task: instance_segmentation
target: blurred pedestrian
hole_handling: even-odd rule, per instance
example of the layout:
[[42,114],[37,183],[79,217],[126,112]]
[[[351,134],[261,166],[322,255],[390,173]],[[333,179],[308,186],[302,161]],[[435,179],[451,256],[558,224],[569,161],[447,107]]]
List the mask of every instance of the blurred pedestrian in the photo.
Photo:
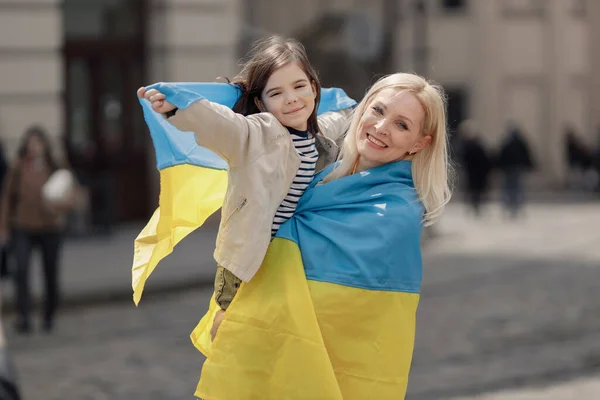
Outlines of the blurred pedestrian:
[[480,135],[473,121],[467,120],[459,125],[459,130],[462,140],[461,149],[461,160],[466,176],[465,190],[468,204],[472,209],[476,217],[480,216],[482,203],[484,202],[485,197],[488,187],[489,176],[492,164],[488,153],[480,139]]
[[47,332],[51,331],[59,298],[59,256],[66,211],[74,204],[73,190],[50,194],[48,189],[56,192],[57,183],[62,180],[58,165],[52,155],[51,143],[44,129],[38,126],[32,126],[25,132],[14,164],[10,169],[4,182],[0,218],[0,241],[8,243],[16,261],[16,269],[14,273],[17,313],[16,330],[20,333],[27,333],[31,331],[30,315],[31,311],[31,299],[29,281],[29,267],[32,251],[36,246],[41,250],[45,293],[42,321],[43,329]]
[[[5,334],[2,321],[0,319],[0,400],[20,400],[21,398],[19,391],[19,387],[12,357],[8,347],[8,345]],[[2,308],[0,299],[0,313]]]
[[519,215],[525,200],[523,181],[523,176],[525,172],[532,170],[534,166],[527,142],[520,130],[517,126],[511,126],[501,146],[498,158],[498,166],[503,176],[503,182],[502,186],[503,192],[503,203],[510,217],[515,218]]
[[[4,243],[0,243],[0,279],[4,279],[8,277],[9,271],[9,262],[8,251],[7,247]],[[2,144],[0,142],[0,190],[4,187],[4,179],[8,170],[8,166],[5,155],[4,149]],[[2,194],[1,190],[0,192],[0,199]]]
[[586,177],[590,176],[590,173],[593,173],[593,166],[594,162],[592,150],[577,134],[574,128],[570,125],[565,128],[565,142],[566,159],[568,167],[568,179],[567,186],[575,188],[590,186],[586,181]]

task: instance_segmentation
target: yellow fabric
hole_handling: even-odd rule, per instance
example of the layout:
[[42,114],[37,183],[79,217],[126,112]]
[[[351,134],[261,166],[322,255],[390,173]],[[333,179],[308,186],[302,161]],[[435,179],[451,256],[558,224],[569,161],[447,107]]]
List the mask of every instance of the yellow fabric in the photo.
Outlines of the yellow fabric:
[[207,400],[245,399],[278,400],[324,399],[331,400],[402,399],[405,395],[414,342],[415,318],[419,295],[411,293],[374,291],[306,280],[299,250],[294,242],[277,238],[272,243],[257,275],[249,282],[243,284],[227,311],[214,342],[210,341],[210,328],[218,307],[212,299],[208,312],[191,335],[194,345],[207,356],[196,393],[197,397]]
[[146,281],[161,260],[173,251],[174,246],[189,234],[202,225],[206,219],[222,206],[227,188],[227,171],[212,169],[185,164],[160,170],[160,189],[159,206],[148,223],[135,240],[132,273],[133,298],[136,306],[140,301]]

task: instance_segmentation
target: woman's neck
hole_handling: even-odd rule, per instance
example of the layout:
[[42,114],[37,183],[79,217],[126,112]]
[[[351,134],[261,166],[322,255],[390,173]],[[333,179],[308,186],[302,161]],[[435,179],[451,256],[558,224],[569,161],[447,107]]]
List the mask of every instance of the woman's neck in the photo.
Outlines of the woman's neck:
[[381,163],[371,161],[364,158],[360,156],[358,156],[353,168],[352,173],[352,174],[365,171],[366,170],[382,165]]
[[[383,165],[384,163],[377,162],[364,159],[364,158],[359,155],[356,160],[353,167],[352,174],[360,172]],[[412,155],[407,155],[401,159],[396,161],[411,161],[414,156]]]

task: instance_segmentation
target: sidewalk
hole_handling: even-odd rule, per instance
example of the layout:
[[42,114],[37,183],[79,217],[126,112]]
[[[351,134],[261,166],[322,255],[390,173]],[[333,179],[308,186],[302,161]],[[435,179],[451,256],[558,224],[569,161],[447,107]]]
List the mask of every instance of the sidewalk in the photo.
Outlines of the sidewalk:
[[[482,219],[477,219],[468,216],[464,204],[454,203],[449,205],[437,228],[441,238],[432,241],[423,258],[444,256],[461,253],[495,255],[506,253],[517,253],[521,256],[533,259],[556,259],[565,260],[565,266],[569,266],[572,260],[585,260],[600,270],[600,201],[577,201],[561,206],[552,201],[541,200],[527,206],[525,219],[514,221],[503,218],[498,204],[492,204]],[[456,400],[583,400],[600,399],[600,374],[539,387],[505,390],[473,396],[452,398]],[[490,232],[490,225],[495,228]]]
[[554,385],[540,388],[534,388],[526,389],[501,391],[474,397],[468,397],[456,398],[452,400],[591,400],[600,398],[600,375],[593,377],[588,377]]
[[[587,260],[592,269],[595,264],[600,268],[600,202],[578,201],[571,202],[549,201],[536,201],[527,206],[525,219],[514,221],[503,218],[498,204],[492,204],[483,218],[477,220],[467,215],[465,206],[458,201],[450,204],[440,222],[435,225],[435,236],[426,243],[424,250],[424,265],[431,265],[436,260],[444,266],[444,258],[456,254],[483,254],[492,256],[500,254],[515,253],[534,259]],[[133,254],[133,241],[142,228],[142,224],[134,226],[121,226],[111,237],[70,239],[65,243],[61,275],[63,294],[63,308],[81,307],[107,301],[132,301],[131,266]],[[185,240],[159,266],[148,282],[144,298],[155,297],[167,291],[175,292],[179,289],[212,285],[216,265],[212,257],[218,223],[215,218]],[[594,399],[600,398],[600,376],[592,376],[545,387],[511,390],[454,399],[461,400],[536,400]],[[40,293],[40,280],[39,255],[35,255],[32,267],[32,287],[37,297]],[[12,285],[5,281],[2,290],[6,308],[12,308]],[[441,268],[428,278],[432,281],[445,279],[444,274],[450,273]],[[565,261],[565,269],[571,264]],[[497,268],[491,264],[486,268]]]
[[[499,206],[494,203],[489,207],[487,215],[478,220],[468,216],[464,204],[458,201],[448,204],[445,214],[433,230],[435,237],[424,242],[424,258],[443,256],[447,254],[518,252],[533,257],[587,257],[592,261],[600,263],[600,215],[600,202],[574,201],[568,205],[558,204],[554,201],[532,203],[526,207],[526,216],[523,220],[513,221],[501,218]],[[132,298],[131,273],[134,240],[144,226],[135,224],[118,227],[110,237],[68,238],[63,248],[60,276],[63,308],[106,301],[123,301]],[[212,284],[216,268],[213,254],[218,224],[218,214],[208,220],[206,224],[180,243],[174,252],[162,261],[147,282],[145,296],[166,291],[175,291],[179,289]],[[41,293],[40,268],[40,254],[34,254],[32,259],[31,284],[34,299],[38,299]],[[12,282],[4,281],[2,287],[3,307],[5,311],[11,311],[13,304]],[[579,231],[583,227],[593,227],[587,231]],[[490,232],[490,224],[495,227]]]
[[[143,227],[143,224],[117,227],[111,236],[101,237],[68,238],[64,245],[61,262],[60,281],[62,295],[61,308],[79,307],[88,304],[115,301],[124,301],[132,299],[131,270],[133,255],[133,242]],[[178,245],[175,251],[161,262],[146,284],[145,297],[165,291],[175,291],[185,288],[212,284],[216,268],[213,258],[213,253],[218,225],[217,218],[210,218],[206,225],[190,235]],[[34,252],[31,268],[31,285],[34,301],[40,298],[42,291],[40,255]],[[12,281],[3,281],[2,285],[3,311],[11,312],[14,306]]]

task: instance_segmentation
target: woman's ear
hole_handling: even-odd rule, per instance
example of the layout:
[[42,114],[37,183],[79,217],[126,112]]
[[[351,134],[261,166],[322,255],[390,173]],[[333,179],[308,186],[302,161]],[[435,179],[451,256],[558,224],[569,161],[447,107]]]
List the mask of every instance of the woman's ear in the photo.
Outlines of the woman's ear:
[[433,138],[432,135],[427,135],[423,137],[413,146],[413,147],[409,153],[414,154],[422,150],[426,147],[431,144]]
[[258,97],[255,97],[254,100],[254,102],[257,107],[261,112],[265,112],[266,110],[263,103],[262,102]]

